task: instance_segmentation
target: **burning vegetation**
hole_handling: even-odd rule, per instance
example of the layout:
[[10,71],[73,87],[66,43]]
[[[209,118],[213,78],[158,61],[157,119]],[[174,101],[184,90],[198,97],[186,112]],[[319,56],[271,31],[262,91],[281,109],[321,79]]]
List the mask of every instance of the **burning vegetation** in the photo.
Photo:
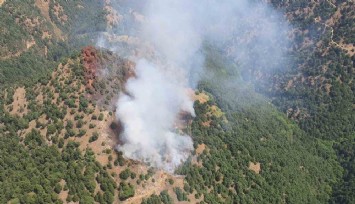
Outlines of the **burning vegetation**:
[[84,74],[85,80],[87,83],[86,87],[89,89],[93,88],[93,82],[95,81],[97,74],[97,69],[100,69],[100,66],[101,64],[97,55],[97,51],[93,46],[90,46],[83,48],[81,53],[82,57],[82,63],[84,67]]
[[117,99],[120,92],[125,92],[125,84],[128,79],[135,76],[135,63],[127,59],[122,58],[118,56],[112,52],[108,50],[102,49],[98,49],[92,46],[88,46],[82,49],[80,59],[81,57],[81,63],[83,67],[84,82],[86,85],[85,87],[88,92],[88,98],[94,100],[101,107],[106,108],[111,111],[115,110],[116,104]]

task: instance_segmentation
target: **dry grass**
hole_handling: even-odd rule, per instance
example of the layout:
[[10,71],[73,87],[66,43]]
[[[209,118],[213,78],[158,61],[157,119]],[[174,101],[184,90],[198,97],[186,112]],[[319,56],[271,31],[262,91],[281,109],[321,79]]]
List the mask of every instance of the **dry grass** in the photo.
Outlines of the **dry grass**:
[[65,13],[64,15],[64,10],[62,6],[58,3],[55,3],[53,8],[53,12],[59,21],[63,24],[67,22],[68,18],[68,17]]
[[2,5],[5,1],[6,0],[0,0],[0,8]]
[[[162,171],[158,171],[151,177],[156,181],[154,182],[153,183],[151,179],[147,181],[142,185],[140,185],[136,186],[135,192],[135,196],[126,200],[127,201],[125,201],[121,203],[128,204],[137,204],[141,203],[142,199],[150,196],[153,194],[159,195],[161,191],[167,190],[168,191],[170,195],[175,195],[173,188],[178,187],[183,188],[184,180],[184,178],[180,176],[176,176],[170,175]],[[168,181],[169,179],[173,179],[175,184],[171,185],[170,185]],[[139,165],[139,167],[147,171],[147,167],[143,165]],[[134,168],[133,171],[137,171]]]
[[216,106],[217,105],[212,105],[210,108],[210,113],[218,118],[222,117],[224,114],[221,109]]
[[[69,190],[66,191],[62,190],[58,195],[59,199],[60,199],[64,202],[62,203],[67,203],[66,199],[68,195],[69,191]],[[60,182],[60,184],[62,187],[63,189],[66,183],[66,181],[62,179]]]
[[259,174],[261,170],[261,167],[260,163],[256,162],[258,163],[249,162],[249,168],[248,166],[249,170],[253,171],[257,174]]
[[209,96],[205,93],[203,92],[196,95],[193,90],[190,90],[189,92],[193,100],[196,101],[198,100],[201,104],[205,103],[209,100]]
[[200,155],[200,153],[201,155],[206,148],[206,145],[204,144],[199,144],[196,149],[196,154]]
[[13,100],[14,100],[12,104],[11,103],[12,109],[10,112],[10,114],[14,115],[18,115],[22,117],[22,116],[28,112],[27,107],[28,102],[26,100],[26,96],[25,98],[26,91],[24,87],[20,87],[16,89],[14,94],[13,96]]
[[191,160],[192,164],[193,164],[199,167],[202,167],[203,164],[201,160],[199,160],[198,162],[197,157],[200,155],[205,151],[203,150],[207,150],[207,146],[204,144],[199,144],[196,149],[195,152],[196,150],[196,155],[192,157],[192,162]]

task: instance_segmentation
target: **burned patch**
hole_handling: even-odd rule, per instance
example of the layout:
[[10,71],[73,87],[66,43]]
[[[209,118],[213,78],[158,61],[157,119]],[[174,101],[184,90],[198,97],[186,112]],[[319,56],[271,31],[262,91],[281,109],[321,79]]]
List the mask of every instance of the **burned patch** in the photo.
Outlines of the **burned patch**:
[[120,57],[114,54],[110,51],[102,49],[98,49],[92,46],[89,46],[82,49],[81,56],[81,62],[84,68],[84,72],[85,86],[88,93],[88,98],[95,102],[98,105],[110,111],[114,111],[117,100],[120,92],[124,91],[124,85],[128,79],[135,76],[135,72],[134,70],[135,64],[129,60]]

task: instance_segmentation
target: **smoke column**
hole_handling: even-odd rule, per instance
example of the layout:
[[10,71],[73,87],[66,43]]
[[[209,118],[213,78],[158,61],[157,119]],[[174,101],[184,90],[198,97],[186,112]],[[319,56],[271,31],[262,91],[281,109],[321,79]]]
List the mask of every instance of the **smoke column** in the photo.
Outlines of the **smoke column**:
[[137,59],[136,78],[130,78],[126,85],[128,95],[122,94],[117,103],[117,116],[124,125],[124,131],[122,137],[124,144],[118,147],[126,157],[148,163],[153,166],[172,172],[178,166],[187,159],[193,147],[192,139],[186,135],[181,135],[173,128],[178,115],[182,110],[194,115],[193,102],[187,94],[186,89],[190,87],[194,88],[197,84],[200,77],[205,74],[203,67],[204,60],[203,47],[206,42],[222,47],[229,52],[232,57],[242,64],[249,64],[258,61],[264,63],[273,63],[281,58],[283,51],[278,49],[282,43],[287,43],[286,33],[288,29],[287,25],[281,16],[265,3],[255,3],[245,0],[147,0],[144,5],[143,13],[145,20],[137,30],[136,36],[153,47],[158,60],[154,62],[150,59]]
[[153,64],[145,60],[140,60],[136,67],[137,78],[132,78],[127,82],[126,89],[133,96],[122,95],[118,102],[117,116],[123,123],[125,128],[123,138],[125,144],[119,148],[124,154],[127,157],[149,163],[153,166],[171,171],[183,161],[187,159],[189,153],[192,149],[192,141],[190,137],[179,135],[173,131],[173,125],[179,112],[182,110],[193,113],[192,101],[187,97],[183,86],[173,78],[158,68]]

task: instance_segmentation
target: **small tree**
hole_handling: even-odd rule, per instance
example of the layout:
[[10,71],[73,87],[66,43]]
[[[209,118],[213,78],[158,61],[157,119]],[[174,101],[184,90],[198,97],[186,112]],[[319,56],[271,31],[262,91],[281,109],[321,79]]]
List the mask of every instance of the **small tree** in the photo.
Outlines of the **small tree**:
[[103,112],[102,114],[101,112],[98,118],[98,120],[102,121],[104,118]]
[[90,143],[96,141],[98,139],[99,135],[97,132],[94,132],[92,136],[90,137],[89,141]]
[[130,169],[126,168],[128,169],[126,169],[119,174],[119,177],[124,180],[125,180],[131,176],[131,172]]

